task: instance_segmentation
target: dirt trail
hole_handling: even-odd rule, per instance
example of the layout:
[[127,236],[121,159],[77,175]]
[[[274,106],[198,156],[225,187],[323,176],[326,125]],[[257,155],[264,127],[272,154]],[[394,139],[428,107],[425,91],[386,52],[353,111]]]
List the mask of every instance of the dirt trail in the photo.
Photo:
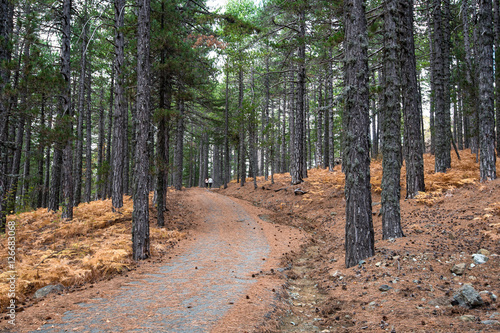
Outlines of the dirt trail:
[[[46,324],[38,328],[35,332],[63,332],[67,331],[96,332],[240,332],[253,329],[272,308],[281,285],[279,260],[283,254],[291,249],[297,249],[302,237],[299,231],[262,221],[256,216],[264,211],[206,190],[194,189],[186,191],[187,198],[185,205],[195,212],[200,224],[172,255],[170,260],[136,279],[125,280],[116,291],[96,293],[94,298],[75,305],[72,310],[52,315]],[[73,294],[59,296],[66,296],[66,303]]]

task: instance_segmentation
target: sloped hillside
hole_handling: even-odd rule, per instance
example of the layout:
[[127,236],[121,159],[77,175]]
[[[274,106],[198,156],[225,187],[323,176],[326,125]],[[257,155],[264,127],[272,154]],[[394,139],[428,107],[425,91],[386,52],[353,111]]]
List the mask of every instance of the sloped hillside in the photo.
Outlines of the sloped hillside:
[[[402,332],[499,331],[500,313],[496,299],[500,292],[500,179],[486,183],[479,183],[479,171],[474,155],[462,151],[460,162],[454,154],[451,170],[445,174],[433,173],[434,161],[431,155],[425,155],[425,174],[427,191],[414,200],[404,200],[405,171],[403,167],[401,182],[403,190],[401,204],[404,239],[382,240],[380,204],[382,169],[380,160],[373,162],[371,167],[376,255],[349,269],[344,268],[344,255],[345,201],[343,191],[344,177],[338,165],[332,173],[321,169],[310,170],[304,184],[289,186],[289,175],[274,175],[274,181],[259,179],[257,190],[248,182],[243,188],[234,182],[221,193],[245,199],[258,206],[269,208],[275,212],[269,219],[302,228],[310,232],[310,241],[293,259],[293,268],[287,273],[289,298],[285,306],[290,314],[282,320],[281,332],[393,331]],[[470,284],[481,296],[483,304],[472,308],[455,305],[454,296],[466,284]],[[479,252],[486,256],[487,263],[478,264],[472,256]],[[295,195],[297,187],[306,194]]]

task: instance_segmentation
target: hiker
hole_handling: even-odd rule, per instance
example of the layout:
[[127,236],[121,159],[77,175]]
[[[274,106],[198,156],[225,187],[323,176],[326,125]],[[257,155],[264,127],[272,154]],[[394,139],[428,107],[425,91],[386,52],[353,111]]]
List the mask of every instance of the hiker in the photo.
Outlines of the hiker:
[[210,190],[212,188],[213,180],[211,177],[208,179],[208,186]]
[[208,178],[205,178],[205,187],[208,188],[209,184]]

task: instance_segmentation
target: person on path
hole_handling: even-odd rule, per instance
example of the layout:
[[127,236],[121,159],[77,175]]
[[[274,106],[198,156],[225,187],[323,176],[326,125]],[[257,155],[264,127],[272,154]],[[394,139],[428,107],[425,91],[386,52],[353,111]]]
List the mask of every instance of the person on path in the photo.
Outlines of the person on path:
[[205,178],[205,187],[208,188],[209,184],[208,178]]
[[208,186],[210,190],[212,188],[213,180],[211,177],[208,179]]

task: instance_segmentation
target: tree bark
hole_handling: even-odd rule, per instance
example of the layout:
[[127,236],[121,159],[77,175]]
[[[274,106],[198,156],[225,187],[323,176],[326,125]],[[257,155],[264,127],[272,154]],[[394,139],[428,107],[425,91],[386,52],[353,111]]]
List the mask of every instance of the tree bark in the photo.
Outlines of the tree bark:
[[445,68],[448,64],[446,46],[447,46],[445,30],[443,26],[444,22],[443,12],[441,0],[434,0],[433,17],[433,25],[434,29],[433,34],[433,63],[432,65],[435,90],[434,102],[435,110],[435,162],[435,172],[445,172],[449,168],[450,152],[450,143],[448,123],[446,117],[447,110],[446,107],[446,99],[447,95],[445,90],[446,80]]
[[100,105],[99,110],[98,140],[97,165],[97,177],[96,181],[97,187],[97,193],[96,195],[99,200],[104,198],[105,194],[103,190],[106,187],[103,183],[104,145],[104,135],[105,137],[104,128],[105,127],[104,120],[104,88],[102,88],[101,93]]
[[73,163],[72,134],[73,130],[73,115],[71,103],[71,70],[70,66],[71,54],[70,46],[71,36],[71,0],[63,0],[63,6],[62,29],[62,47],[61,58],[62,62],[61,71],[64,80],[64,84],[61,98],[62,104],[62,119],[64,128],[67,138],[64,143],[64,150],[62,156],[63,185],[62,212],[61,218],[69,220],[73,219],[73,171],[72,173]]
[[500,155],[500,4],[498,0],[493,0],[494,8],[494,19],[495,57],[495,88],[496,110],[496,143],[497,155]]
[[92,167],[92,128],[91,115],[92,111],[91,100],[91,74],[90,63],[89,66],[88,72],[87,100],[86,125],[86,168],[85,191],[85,200],[88,204],[91,201],[93,168]]
[[240,186],[244,186],[246,182],[246,129],[246,116],[245,111],[243,108],[244,84],[243,81],[243,70],[240,64],[238,81],[239,83],[239,94],[238,109],[240,113],[240,120],[239,147],[239,157],[240,181]]
[[123,205],[123,180],[124,158],[124,118],[126,113],[124,95],[124,36],[123,32],[125,8],[125,0],[114,0],[115,16],[115,35],[114,39],[115,51],[114,71],[115,75],[114,94],[115,99],[113,122],[114,120],[112,151],[113,156],[112,159],[112,202],[113,208],[121,208]]
[[150,255],[149,224],[149,192],[148,187],[149,159],[148,142],[150,127],[150,63],[149,59],[150,53],[150,0],[137,0],[138,12],[137,56],[137,135],[135,165],[134,180],[133,217],[133,228],[132,232],[133,248],[133,260],[142,260],[147,259]]
[[403,97],[405,150],[406,170],[406,198],[411,199],[415,197],[419,191],[425,192],[423,153],[422,143],[421,124],[419,105],[420,94],[418,89],[415,52],[413,29],[413,0],[405,1],[401,0],[400,2],[402,16],[401,47],[401,67],[402,87]]
[[225,190],[231,178],[230,161],[229,140],[228,135],[229,137],[229,65],[226,58],[226,76],[225,99],[225,110],[224,117],[225,121],[224,126],[224,176],[223,180],[224,188]]
[[9,0],[0,0],[0,232],[4,232],[7,212],[6,207],[6,195],[8,167],[8,150],[5,144],[8,139],[8,131],[9,117],[8,108],[9,94],[6,93],[6,89],[9,85],[10,79],[10,71],[7,65],[11,59],[11,53],[12,49],[10,45],[11,37],[13,29],[13,19],[14,3]]
[[479,52],[479,94],[480,98],[479,103],[480,137],[480,178],[481,182],[496,179],[496,162],[495,139],[494,114],[494,97],[493,84],[494,80],[493,73],[493,44],[492,13],[492,4],[491,0],[479,0],[479,22],[478,26],[479,32],[478,48]]
[[178,106],[178,110],[179,112],[177,120],[176,129],[176,142],[175,146],[174,167],[174,186],[176,190],[182,190],[183,170],[184,148],[184,132],[185,128],[184,121],[184,101],[181,99],[179,99]]
[[346,253],[345,258],[346,267],[351,267],[358,264],[362,260],[375,254],[374,247],[374,233],[372,221],[371,193],[370,188],[369,121],[368,60],[367,48],[368,42],[364,2],[363,0],[344,0],[345,42],[345,64],[344,68],[345,102],[344,126],[345,134],[345,147],[344,154],[346,213],[345,242]]
[[114,95],[115,75],[114,62],[111,67],[112,67],[111,79],[109,108],[108,113],[106,149],[106,166],[104,174],[104,189],[105,193],[104,198],[110,198],[112,191],[112,182],[111,167],[112,163],[111,159],[112,145],[113,121],[114,105]]
[[396,26],[397,16],[397,0],[388,0],[385,2],[384,25],[384,60],[383,58],[385,78],[384,94],[385,98],[384,107],[383,138],[383,144],[382,148],[383,158],[383,170],[381,199],[382,211],[382,219],[383,239],[396,238],[402,237],[403,233],[401,228],[400,205],[400,172],[401,166],[400,162],[401,158],[400,154],[401,148],[400,140],[401,124],[400,95],[400,85],[397,60],[398,55],[397,34]]

